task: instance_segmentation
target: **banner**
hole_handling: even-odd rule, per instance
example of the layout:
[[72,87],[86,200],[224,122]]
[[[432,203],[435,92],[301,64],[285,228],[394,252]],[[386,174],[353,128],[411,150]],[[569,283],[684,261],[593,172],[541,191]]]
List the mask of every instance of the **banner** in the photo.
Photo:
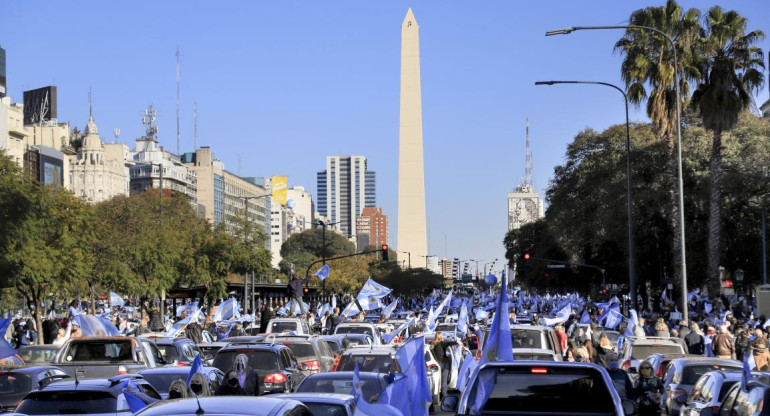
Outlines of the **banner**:
[[284,176],[272,176],[272,197],[274,201],[278,203],[282,206],[286,206],[287,200],[288,178]]

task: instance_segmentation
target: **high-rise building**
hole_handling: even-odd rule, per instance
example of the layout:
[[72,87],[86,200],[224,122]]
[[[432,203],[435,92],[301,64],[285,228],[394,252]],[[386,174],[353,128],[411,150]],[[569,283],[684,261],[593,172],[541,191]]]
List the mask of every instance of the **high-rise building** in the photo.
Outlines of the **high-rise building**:
[[116,195],[129,195],[129,169],[130,163],[126,160],[127,146],[118,143],[104,144],[98,134],[97,127],[91,115],[86,127],[82,145],[76,155],[70,156],[69,187],[76,196],[90,203],[96,203],[108,200]]
[[0,98],[6,97],[7,93],[7,89],[6,68],[6,51],[0,46]]
[[363,209],[362,213],[356,219],[356,241],[359,251],[368,245],[380,246],[388,243],[388,216],[383,214],[382,208],[374,208],[368,207]]
[[356,236],[356,217],[362,213],[364,208],[376,206],[376,180],[375,172],[367,170],[367,159],[363,156],[327,156],[326,163],[326,170],[317,173],[317,188],[318,212],[335,224],[331,227],[342,232],[346,237],[351,238]]
[[513,191],[508,193],[508,230],[516,229],[520,228],[524,224],[536,221],[544,216],[544,212],[543,201],[534,188],[533,182],[532,165],[532,158],[529,141],[529,127],[527,118],[526,125],[525,166],[525,177],[521,184]]
[[440,274],[446,279],[453,279],[453,268],[454,262],[450,259],[442,258],[440,261]]
[[425,197],[423,142],[422,127],[419,34],[417,22],[410,7],[402,23],[401,52],[400,122],[399,129],[399,169],[397,251],[410,253],[411,257],[427,257],[427,237]]

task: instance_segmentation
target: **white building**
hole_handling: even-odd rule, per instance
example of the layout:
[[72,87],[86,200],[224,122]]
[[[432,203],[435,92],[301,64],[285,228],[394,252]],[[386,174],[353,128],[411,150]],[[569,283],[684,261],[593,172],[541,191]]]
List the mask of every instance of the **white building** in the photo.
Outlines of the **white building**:
[[110,144],[104,144],[100,138],[93,117],[89,117],[82,144],[76,155],[70,156],[69,187],[76,196],[90,203],[96,203],[108,200],[116,195],[129,195],[129,164],[126,158],[128,151],[127,146],[118,143]]
[[356,217],[362,213],[364,207],[376,207],[375,172],[367,170],[367,159],[363,156],[326,156],[326,170],[317,173],[317,190],[318,212],[334,223],[333,228],[341,231],[343,235],[355,242],[356,230]]
[[0,99],[0,149],[16,163],[21,169],[25,165],[23,164],[26,140],[29,134],[23,123],[23,107],[20,103],[12,104],[10,97],[4,97]]

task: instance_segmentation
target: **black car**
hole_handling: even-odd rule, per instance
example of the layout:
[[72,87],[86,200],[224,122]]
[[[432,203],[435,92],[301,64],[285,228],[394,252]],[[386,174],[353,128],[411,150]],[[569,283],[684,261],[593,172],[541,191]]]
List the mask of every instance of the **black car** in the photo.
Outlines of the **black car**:
[[19,368],[7,371],[0,371],[0,412],[4,412],[13,411],[22,399],[31,391],[41,388],[53,381],[70,377],[66,373],[57,367],[51,366],[38,366],[34,367]]
[[282,336],[271,339],[272,342],[285,345],[293,351],[298,360],[300,369],[306,376],[320,372],[326,372],[331,371],[335,358],[334,354],[325,341],[320,336],[314,335],[298,335],[296,336]]
[[160,396],[150,384],[140,376],[133,374],[117,376],[107,379],[72,380],[56,381],[51,383],[37,391],[30,392],[17,407],[16,412],[27,415],[89,414],[94,415],[101,415],[121,413],[131,413],[123,392],[123,381],[129,378],[146,395],[154,399],[161,400]]
[[182,416],[206,414],[241,416],[313,416],[309,409],[301,403],[295,400],[261,397],[235,396],[222,396],[220,397],[203,397],[197,400],[194,398],[178,399],[160,402],[139,411],[135,416]]
[[191,365],[196,355],[201,354],[201,352],[193,341],[187,338],[155,338],[152,339],[162,354],[166,364]]
[[[151,384],[160,395],[164,399],[168,398],[168,393],[171,383],[177,380],[186,381],[190,371],[190,367],[162,367],[142,370],[138,374]],[[209,384],[209,392],[217,392],[222,384],[224,377],[223,372],[216,368],[210,367],[203,367],[201,371],[205,374]]]
[[226,374],[232,368],[237,356],[243,353],[248,359],[248,363],[257,372],[260,394],[275,393],[288,393],[294,391],[304,377],[299,368],[299,364],[295,355],[287,346],[280,344],[230,344],[220,349],[214,358],[212,365]]

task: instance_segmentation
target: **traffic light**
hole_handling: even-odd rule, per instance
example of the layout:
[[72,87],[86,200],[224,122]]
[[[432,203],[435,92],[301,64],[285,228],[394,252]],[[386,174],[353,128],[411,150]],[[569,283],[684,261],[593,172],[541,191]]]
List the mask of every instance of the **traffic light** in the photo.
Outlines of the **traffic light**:
[[528,260],[530,259],[530,255],[529,253],[525,253],[523,257],[524,257],[524,260]]
[[382,261],[386,262],[389,261],[389,257],[388,246],[387,244],[383,244],[381,247],[381,249]]
[[530,267],[530,254],[528,253],[524,253],[522,257],[523,257],[522,272],[525,273],[529,271]]

